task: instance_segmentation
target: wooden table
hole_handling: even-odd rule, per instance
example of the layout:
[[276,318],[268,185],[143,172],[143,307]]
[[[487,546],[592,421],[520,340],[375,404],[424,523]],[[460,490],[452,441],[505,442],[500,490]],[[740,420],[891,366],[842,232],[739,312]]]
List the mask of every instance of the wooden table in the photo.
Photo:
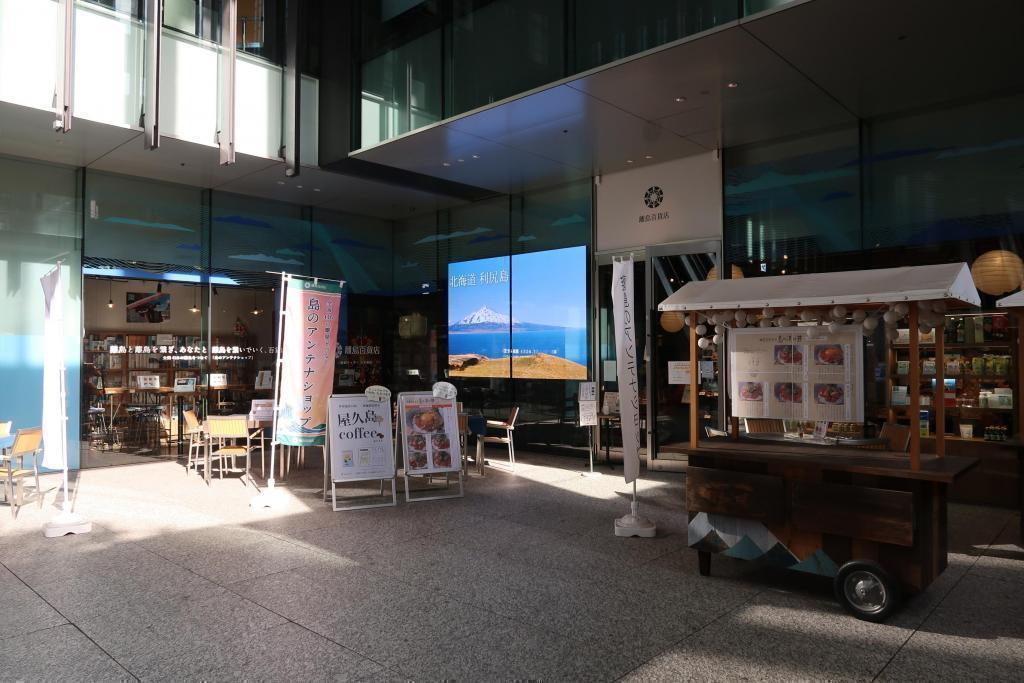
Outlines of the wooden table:
[[912,468],[907,453],[793,443],[759,443],[713,438],[685,451],[689,457],[686,488],[690,546],[698,551],[700,572],[708,576],[713,552],[736,558],[755,560],[834,578],[845,563],[860,559],[879,564],[906,592],[915,593],[925,589],[947,565],[947,527],[946,494],[948,486],[977,462],[969,457],[922,455],[920,469]]

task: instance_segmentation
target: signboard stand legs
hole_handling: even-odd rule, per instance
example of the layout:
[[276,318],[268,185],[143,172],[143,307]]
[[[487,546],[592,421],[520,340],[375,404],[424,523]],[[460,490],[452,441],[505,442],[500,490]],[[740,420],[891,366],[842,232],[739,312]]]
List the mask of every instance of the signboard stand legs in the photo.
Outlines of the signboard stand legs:
[[589,477],[594,477],[594,478],[602,476],[601,473],[594,470],[594,458],[595,448],[594,431],[595,427],[587,427],[588,435],[589,470],[589,471],[582,473],[582,476]]
[[[61,511],[43,526],[44,536],[49,538],[63,536],[67,534],[80,534],[89,533],[92,527],[91,523],[71,510],[67,454],[66,368],[64,363],[63,342],[64,338],[63,299],[63,291],[60,285],[60,269],[63,261],[58,260],[54,269],[42,279],[42,283],[46,300],[46,341],[58,347],[56,353],[47,353],[45,362],[52,363],[59,357],[59,412],[60,446],[63,474],[63,497]],[[52,411],[52,402],[46,400],[46,393],[57,387],[47,386],[47,377],[44,369],[44,416],[48,408]],[[45,433],[50,431],[44,429],[44,447],[48,447],[45,441]],[[50,414],[51,420],[59,416]],[[35,491],[36,496],[41,495],[39,491]]]
[[[398,502],[396,480],[394,476],[389,479],[368,479],[362,481],[380,481],[380,497],[385,496],[384,489],[385,482],[390,481],[391,489],[390,501],[362,504],[338,505],[337,483],[332,475],[326,471],[330,456],[330,438],[324,446],[325,476],[325,493],[327,486],[328,478],[333,511],[349,511],[385,507],[396,507]],[[347,482],[360,481],[350,478]],[[389,455],[393,462],[393,455]]]
[[[402,445],[405,497],[406,503],[464,497],[463,474],[455,399],[436,396],[431,392],[404,392],[398,396],[398,435]],[[445,475],[445,491],[451,487],[451,474],[457,474],[458,492],[435,495],[421,495],[414,497],[411,491],[411,478],[425,478],[429,481],[434,475]],[[429,488],[420,493],[431,494],[443,490],[438,488]]]

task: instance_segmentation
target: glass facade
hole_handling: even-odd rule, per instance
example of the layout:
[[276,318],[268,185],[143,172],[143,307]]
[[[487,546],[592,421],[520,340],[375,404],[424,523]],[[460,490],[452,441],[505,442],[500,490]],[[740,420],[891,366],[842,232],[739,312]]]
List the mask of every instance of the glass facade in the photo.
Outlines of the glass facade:
[[635,4],[621,0],[430,0],[360,0],[358,53],[357,148],[370,146],[445,118],[452,117],[572,75],[738,19],[745,6],[742,0],[660,0]]
[[724,212],[727,261],[739,265],[747,277],[765,274],[842,270],[854,267],[887,267],[909,263],[970,262],[990,249],[1020,250],[1024,224],[1024,192],[1017,165],[1022,143],[1019,121],[1024,113],[1024,96],[1017,95],[866,121],[856,127],[779,142],[725,150]]
[[41,426],[44,304],[40,278],[61,261],[61,290],[64,297],[64,362],[66,369],[69,465],[77,468],[79,461],[80,362],[79,339],[81,325],[81,227],[79,179],[77,170],[40,163],[0,157],[0,270],[0,369],[4,382],[4,390],[0,395],[0,421],[13,421],[12,430]]
[[[285,4],[283,0],[238,0],[236,24],[236,46],[238,50],[278,64],[282,61]],[[222,39],[222,18],[225,0],[163,0],[163,23],[165,27],[208,41],[220,43]],[[140,19],[144,18],[145,0],[83,0]]]

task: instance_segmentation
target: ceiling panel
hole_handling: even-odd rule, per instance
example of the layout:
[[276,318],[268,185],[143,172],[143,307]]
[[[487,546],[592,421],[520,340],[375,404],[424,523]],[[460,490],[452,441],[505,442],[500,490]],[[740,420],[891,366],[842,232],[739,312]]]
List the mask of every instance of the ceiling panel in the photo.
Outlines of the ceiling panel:
[[981,97],[1024,87],[1021,48],[1024,43],[1024,3],[1019,0],[986,0],[982,2],[935,2],[931,0],[857,0],[815,0],[744,22],[742,26],[861,117],[873,117],[952,100]]
[[[236,163],[222,166],[219,162],[219,149],[166,137],[162,138],[158,150],[146,150],[141,137],[115,149],[91,163],[89,167],[94,169],[201,187],[215,187],[259,170],[281,164],[277,161],[240,154],[236,154]],[[284,176],[282,164],[281,176]]]
[[451,123],[453,128],[549,159],[572,169],[573,177],[583,177],[620,167],[629,159],[641,159],[650,156],[666,159],[680,157],[705,151],[702,147],[618,107],[600,101],[569,85],[561,85],[497,107],[461,118]]
[[449,121],[353,154],[357,158],[502,193],[516,192],[540,184],[550,185],[589,175],[589,170],[574,168],[503,143],[489,140],[462,131]]
[[219,186],[218,190],[270,198],[281,201],[356,214],[395,219],[445,208],[462,203],[458,200],[384,183],[360,179],[355,177],[314,168],[303,168],[299,176],[290,178],[284,176],[284,164],[272,166]]
[[66,134],[55,132],[52,126],[54,114],[48,111],[29,108],[5,102],[0,102],[0,154],[30,158],[76,166],[85,166],[117,147],[141,135],[139,131],[96,123],[83,119],[74,119],[71,131]]

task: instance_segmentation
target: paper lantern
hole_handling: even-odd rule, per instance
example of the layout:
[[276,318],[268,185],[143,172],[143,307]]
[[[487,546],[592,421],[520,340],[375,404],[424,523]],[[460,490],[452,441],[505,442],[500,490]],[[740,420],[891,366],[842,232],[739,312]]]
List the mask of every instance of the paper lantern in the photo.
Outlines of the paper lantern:
[[662,329],[667,332],[672,333],[679,332],[684,326],[685,315],[681,312],[677,311],[668,311],[661,314],[659,322]]
[[[740,279],[744,277],[743,272],[737,265],[733,264],[730,268],[731,279]],[[718,275],[717,266],[712,266],[708,272],[706,279],[707,281],[718,280]]]
[[971,273],[977,288],[985,293],[998,296],[1019,289],[1024,278],[1024,263],[1018,255],[1006,250],[993,250],[983,254],[976,259],[971,267]]

